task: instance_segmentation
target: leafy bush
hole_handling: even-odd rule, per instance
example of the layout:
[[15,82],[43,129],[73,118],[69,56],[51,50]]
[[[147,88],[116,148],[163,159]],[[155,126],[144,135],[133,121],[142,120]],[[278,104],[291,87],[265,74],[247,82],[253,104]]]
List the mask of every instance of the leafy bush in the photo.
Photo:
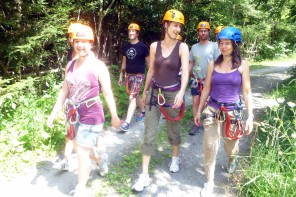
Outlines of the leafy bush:
[[[65,138],[63,126],[60,124],[53,129],[49,129],[45,124],[47,117],[51,110],[54,104],[54,102],[61,85],[56,83],[56,78],[53,74],[38,78],[30,78],[16,82],[12,84],[7,80],[0,80],[2,84],[2,88],[0,90],[0,110],[1,114],[0,125],[0,147],[1,151],[0,156],[0,161],[2,164],[0,169],[4,174],[8,172],[13,173],[22,170],[23,165],[29,164],[34,162],[34,158],[37,159],[38,155],[43,156],[50,153],[59,147],[64,143]],[[34,154],[36,157],[32,157]]]
[[288,44],[285,42],[280,42],[273,45],[270,45],[264,42],[259,47],[259,55],[257,58],[257,60],[271,59],[283,57],[286,57],[291,51],[292,50],[288,49]]

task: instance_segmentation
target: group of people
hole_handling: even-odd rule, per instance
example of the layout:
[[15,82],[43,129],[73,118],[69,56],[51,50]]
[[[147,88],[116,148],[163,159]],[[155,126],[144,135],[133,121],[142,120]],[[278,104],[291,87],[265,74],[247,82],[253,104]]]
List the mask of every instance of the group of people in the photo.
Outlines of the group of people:
[[[69,154],[74,148],[77,153],[79,162],[78,173],[78,184],[75,190],[75,196],[86,196],[86,183],[89,178],[91,158],[97,163],[100,174],[104,176],[108,171],[108,155],[99,149],[102,145],[101,134],[105,118],[99,96],[100,91],[102,90],[112,118],[111,122],[113,127],[119,128],[121,132],[128,132],[133,115],[138,104],[140,112],[136,117],[136,122],[145,121],[144,138],[142,149],[142,172],[132,187],[135,191],[141,191],[150,184],[149,173],[149,165],[150,159],[155,153],[155,140],[161,115],[165,117],[166,121],[168,141],[172,146],[173,155],[169,167],[170,172],[174,173],[179,171],[181,159],[179,157],[179,146],[181,142],[180,127],[180,121],[184,113],[184,95],[191,75],[190,85],[193,98],[193,110],[195,127],[188,134],[193,135],[199,132],[203,122],[204,134],[203,142],[204,152],[204,166],[207,181],[201,191],[201,196],[207,196],[213,194],[214,182],[215,161],[220,140],[224,140],[224,147],[228,157],[228,173],[235,172],[235,156],[238,152],[238,142],[244,131],[242,125],[242,104],[240,96],[241,92],[246,106],[248,116],[245,127],[247,136],[252,131],[253,123],[252,98],[248,63],[240,57],[240,46],[242,42],[241,32],[236,27],[225,27],[219,26],[215,31],[218,43],[209,41],[210,31],[210,23],[202,21],[197,26],[198,43],[192,46],[190,51],[187,44],[181,41],[181,31],[186,22],[184,16],[179,10],[168,10],[164,15],[162,22],[162,31],[161,40],[151,44],[150,49],[143,43],[139,41],[140,27],[137,23],[131,23],[128,28],[129,43],[124,45],[122,51],[123,55],[118,85],[122,85],[125,77],[126,90],[129,95],[129,105],[125,121],[121,121],[118,117],[111,87],[110,76],[105,64],[96,58],[91,50],[94,39],[93,30],[86,25],[76,24],[73,29],[69,28],[69,40],[74,49],[66,69],[64,82],[56,103],[47,121],[48,126],[52,127],[57,112],[64,107],[67,119],[67,139],[74,145],[65,148],[65,159],[63,159],[62,166],[67,166]],[[139,94],[144,83],[142,98]],[[148,71],[145,77],[146,63],[148,67]]]

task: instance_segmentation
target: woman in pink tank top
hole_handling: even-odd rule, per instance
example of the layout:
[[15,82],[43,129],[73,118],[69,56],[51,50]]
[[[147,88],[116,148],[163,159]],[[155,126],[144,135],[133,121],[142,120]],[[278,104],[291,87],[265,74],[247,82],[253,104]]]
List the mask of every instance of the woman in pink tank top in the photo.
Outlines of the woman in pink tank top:
[[111,122],[113,127],[119,128],[121,122],[117,115],[115,102],[111,88],[110,76],[105,64],[97,59],[95,57],[91,50],[94,40],[93,30],[89,27],[85,25],[81,25],[77,30],[73,32],[74,49],[78,56],[78,58],[68,63],[66,69],[66,73],[63,85],[58,97],[55,105],[47,121],[48,127],[53,127],[53,122],[57,113],[65,103],[68,123],[69,125],[67,129],[72,131],[73,137],[75,136],[75,140],[74,147],[78,156],[78,184],[75,189],[75,196],[87,196],[86,185],[89,175],[91,167],[91,158],[96,161],[99,168],[100,175],[103,176],[108,172],[108,165],[107,167],[108,157],[106,154],[99,154],[97,146],[102,143],[101,139],[104,120],[104,112],[99,97],[100,90],[102,89],[106,101],[112,118]]
[[[242,117],[241,114],[242,109],[240,99],[240,94],[242,93],[246,105],[248,117],[246,121],[245,131],[247,136],[251,133],[253,128],[253,109],[251,88],[249,70],[249,65],[247,61],[241,59],[239,46],[242,42],[241,32],[237,28],[231,27],[227,27],[220,32],[218,36],[219,43],[219,47],[221,54],[215,61],[210,62],[207,71],[205,86],[202,92],[200,102],[195,119],[195,125],[201,125],[201,117],[203,116],[204,135],[203,139],[204,155],[204,163],[205,173],[207,181],[201,191],[201,196],[208,196],[213,195],[214,183],[215,160],[218,150],[220,139],[224,140],[224,148],[228,158],[227,173],[234,173],[236,165],[235,157],[238,153],[238,140],[243,134],[243,128],[241,122]],[[204,107],[208,99],[208,103],[204,110],[204,108]]]

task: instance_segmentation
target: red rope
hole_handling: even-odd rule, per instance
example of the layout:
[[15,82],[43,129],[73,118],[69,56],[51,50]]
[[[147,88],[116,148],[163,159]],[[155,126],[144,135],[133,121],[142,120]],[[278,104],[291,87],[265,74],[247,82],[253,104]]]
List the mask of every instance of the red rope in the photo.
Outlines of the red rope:
[[[165,110],[163,106],[164,105],[161,105],[159,104],[160,109],[162,113],[165,117],[168,120],[173,122],[181,120],[184,114],[185,108],[185,106],[184,101],[181,106],[181,108],[178,116],[174,118],[170,117]],[[157,102],[160,102],[164,104],[164,98],[162,94],[160,94],[159,93],[158,98],[159,101]]]
[[237,131],[234,131],[230,129],[231,121],[231,119],[228,113],[226,108],[223,106],[221,106],[220,109],[225,114],[226,118],[226,124],[225,133],[226,137],[232,140],[236,140],[242,137],[244,132],[243,129],[242,124],[240,120],[236,120],[236,123],[238,127]]
[[66,137],[71,140],[72,140],[76,137],[76,133],[75,129],[74,124],[70,123],[73,122],[77,119],[76,118],[77,113],[76,109],[72,109],[70,110],[68,116],[69,114],[68,121],[69,125],[67,129],[67,133]]

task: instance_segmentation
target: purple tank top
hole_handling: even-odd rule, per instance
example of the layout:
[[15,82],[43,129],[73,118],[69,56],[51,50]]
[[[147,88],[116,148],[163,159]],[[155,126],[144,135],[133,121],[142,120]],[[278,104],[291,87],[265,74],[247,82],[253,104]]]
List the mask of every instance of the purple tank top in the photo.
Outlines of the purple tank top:
[[[214,68],[212,75],[210,96],[217,101],[224,103],[235,103],[240,99],[240,95],[242,82],[242,76],[238,69],[232,72],[228,73],[221,73],[217,72]],[[220,105],[217,104],[210,100],[209,105],[215,108],[219,109]],[[233,110],[234,106],[226,106],[227,110]]]
[[[66,79],[67,84],[69,89],[69,94],[68,98],[72,100],[75,103],[83,102],[91,98],[99,96],[100,92],[100,84],[97,78],[94,74],[92,70],[88,70],[85,72],[73,72],[74,65],[76,60],[73,60],[67,72]],[[78,113],[80,117],[79,119],[80,123],[93,125],[97,125],[102,124],[105,120],[102,103],[98,101],[93,105],[87,108],[86,104],[81,104],[78,109]]]

